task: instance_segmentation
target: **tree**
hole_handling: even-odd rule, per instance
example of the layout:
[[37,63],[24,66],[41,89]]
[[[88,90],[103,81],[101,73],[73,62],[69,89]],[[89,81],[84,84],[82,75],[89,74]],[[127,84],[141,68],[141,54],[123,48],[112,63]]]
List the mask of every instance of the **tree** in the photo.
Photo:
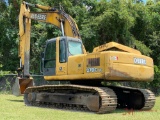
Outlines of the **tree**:
[[1,45],[0,50],[0,59],[1,59],[0,63],[2,66],[1,65],[1,70],[7,70],[14,71],[15,69],[15,65],[19,66],[18,65],[17,57],[18,55],[18,51],[16,45],[17,47],[18,42],[17,31],[18,31],[17,24],[17,16],[16,16],[14,11],[15,11],[12,5],[8,6],[3,2],[1,2],[0,5],[2,6],[0,10],[1,14],[0,21],[1,26],[0,29],[0,41]]
[[89,11],[89,17],[91,19],[87,19],[83,24],[82,33],[83,36],[85,36],[85,41],[87,41],[90,39],[92,39],[88,42],[90,42],[88,46],[92,44],[92,47],[89,49],[93,49],[94,46],[97,46],[104,43],[112,41],[119,42],[119,43],[131,46],[133,46],[134,41],[135,39],[131,32],[131,28],[133,28],[135,23],[134,12],[131,11],[131,8],[132,10],[134,5],[130,0],[129,4],[126,0],[113,0],[110,2],[106,2],[105,0],[101,0],[100,2],[94,4],[94,5]]

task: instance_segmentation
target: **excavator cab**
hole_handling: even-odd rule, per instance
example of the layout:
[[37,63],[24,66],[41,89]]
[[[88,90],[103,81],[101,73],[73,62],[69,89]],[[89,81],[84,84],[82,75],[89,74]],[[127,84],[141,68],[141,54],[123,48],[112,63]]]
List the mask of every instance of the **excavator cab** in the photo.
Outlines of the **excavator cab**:
[[67,69],[64,68],[67,68],[68,57],[71,56],[82,54],[84,53],[82,41],[80,39],[69,37],[63,36],[65,37],[60,37],[48,40],[46,43],[45,52],[44,50],[44,55],[42,55],[42,62],[41,66],[43,73],[44,76],[54,76],[58,74],[57,72],[56,74],[56,69],[58,69],[58,71],[61,71],[61,75],[63,74],[67,74]]

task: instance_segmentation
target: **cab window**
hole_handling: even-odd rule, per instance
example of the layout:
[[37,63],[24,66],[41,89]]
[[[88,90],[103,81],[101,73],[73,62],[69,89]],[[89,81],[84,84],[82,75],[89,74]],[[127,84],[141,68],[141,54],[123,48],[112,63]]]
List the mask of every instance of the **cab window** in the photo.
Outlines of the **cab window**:
[[56,41],[55,41],[48,43],[46,48],[44,62],[44,67],[47,68],[51,68],[55,67],[56,57]]
[[83,54],[82,46],[81,42],[73,41],[70,40],[68,43],[69,49],[69,53],[70,55],[74,55]]

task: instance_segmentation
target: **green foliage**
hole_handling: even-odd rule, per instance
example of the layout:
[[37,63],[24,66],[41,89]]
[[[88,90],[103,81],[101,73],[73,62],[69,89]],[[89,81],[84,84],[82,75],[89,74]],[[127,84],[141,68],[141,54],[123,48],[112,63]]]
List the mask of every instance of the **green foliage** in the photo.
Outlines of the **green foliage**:
[[160,31],[154,31],[153,34],[149,35],[149,42],[150,42],[149,46],[153,51],[151,55],[154,59],[154,63],[159,66],[160,64],[160,57],[159,52],[160,54],[159,50],[160,52]]
[[15,9],[11,3],[10,6],[6,6],[3,2],[0,2],[0,6],[3,6],[3,9],[0,9],[0,27],[1,25],[0,30],[1,31],[0,34],[0,64],[2,64],[1,70],[8,70],[13,71],[15,70],[15,66],[18,65],[18,51],[16,46],[18,46],[18,36],[17,38],[18,29],[17,25],[18,25],[17,15],[17,11],[15,11]]
[[151,88],[154,92],[154,93],[159,94],[159,90],[158,92],[160,84],[160,66],[156,66],[155,64],[154,69],[155,67],[154,72],[155,72],[154,79],[150,84]]
[[137,50],[141,51],[142,54],[149,56],[152,52],[150,48],[145,45],[142,41],[135,40],[134,42],[134,46],[135,45]]
[[5,75],[11,73],[8,71],[2,71],[1,69],[0,73],[0,77],[4,76]]

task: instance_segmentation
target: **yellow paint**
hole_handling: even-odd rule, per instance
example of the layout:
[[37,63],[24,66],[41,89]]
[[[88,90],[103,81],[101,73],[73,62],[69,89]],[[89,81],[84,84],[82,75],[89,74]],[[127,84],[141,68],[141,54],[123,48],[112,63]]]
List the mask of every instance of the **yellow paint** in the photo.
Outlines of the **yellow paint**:
[[68,75],[54,76],[44,76],[44,79],[47,80],[84,80],[91,79],[95,80],[99,79],[104,78],[104,74],[98,73],[92,75],[88,74],[80,74]]
[[118,51],[125,51],[131,53],[133,53],[141,55],[140,51],[134,49],[123,45],[119,44],[115,42],[109,42],[111,43],[107,43],[100,46],[94,48],[93,52],[100,52],[111,49],[112,48],[116,48],[120,50]]
[[85,55],[79,55],[75,56],[69,56],[68,61],[68,74],[83,74],[84,72],[84,59]]

